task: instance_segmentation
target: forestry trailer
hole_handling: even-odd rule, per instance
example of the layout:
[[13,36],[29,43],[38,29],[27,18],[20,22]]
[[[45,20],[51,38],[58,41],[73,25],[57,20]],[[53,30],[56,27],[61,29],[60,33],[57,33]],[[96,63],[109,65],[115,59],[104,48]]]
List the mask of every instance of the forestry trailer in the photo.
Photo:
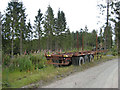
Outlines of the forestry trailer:
[[[94,55],[97,55],[101,53],[102,53],[107,51],[102,49],[104,48],[100,49],[98,49],[97,42],[97,33],[96,36],[96,49],[95,49],[91,51],[83,51],[83,42],[82,45],[82,51],[79,51],[78,38],[78,32],[77,34],[77,47],[78,51],[76,52],[63,53],[53,54],[46,54],[45,52],[45,57],[47,58],[48,62],[48,64],[52,64],[56,66],[71,65],[69,64],[77,65],[81,65],[85,63],[86,62],[90,62],[94,60]],[[82,38],[82,43],[83,41],[83,36]]]

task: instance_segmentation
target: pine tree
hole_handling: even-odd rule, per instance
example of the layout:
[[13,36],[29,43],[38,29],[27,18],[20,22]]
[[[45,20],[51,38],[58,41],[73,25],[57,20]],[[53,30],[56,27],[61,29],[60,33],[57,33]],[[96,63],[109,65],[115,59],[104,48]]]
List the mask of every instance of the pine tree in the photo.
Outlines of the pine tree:
[[85,49],[86,48],[88,43],[88,39],[87,35],[88,33],[87,34],[88,30],[88,29],[87,25],[86,25],[83,32],[83,36],[84,40],[83,41]]
[[72,46],[73,42],[71,41],[73,41],[70,31],[69,27],[68,27],[65,34],[66,34],[66,38],[64,43],[66,44],[66,49],[69,50],[73,47]]
[[26,29],[27,34],[26,38],[30,41],[32,41],[33,37],[33,33],[32,26],[30,22],[30,19],[29,22],[28,22],[26,27],[27,31]]
[[[1,53],[2,51],[2,16],[0,11],[0,54],[3,54]],[[1,56],[0,55],[0,57],[1,57]]]
[[20,18],[20,55],[22,55],[22,48],[23,50],[22,45],[23,40],[24,36],[23,38],[23,33],[25,33],[26,29],[26,22],[25,24],[26,20],[26,16],[28,15],[25,14],[25,10],[27,10],[23,7],[23,3],[21,2],[19,2],[20,6],[20,15],[21,13]]
[[33,33],[32,24],[31,26],[30,20],[29,20],[26,26],[26,34],[27,42],[30,42],[25,44],[30,44],[28,46],[30,47],[26,48],[26,49],[30,51],[32,49],[33,45],[32,41],[33,37]]
[[53,34],[55,31],[55,20],[53,12],[53,10],[49,4],[47,11],[46,12],[44,23],[44,27],[45,35],[47,38],[47,49],[49,50],[53,48],[52,44],[53,42]]
[[[91,42],[92,45],[92,47],[96,47],[96,35],[97,33],[96,30],[93,30],[91,36],[89,38]],[[90,38],[91,37],[91,38]]]
[[106,47],[108,49],[112,48],[112,28],[109,24],[106,28],[105,26],[104,35],[105,38],[107,34]]
[[[106,12],[107,10],[106,21],[105,25],[106,23],[104,30],[104,48],[107,49],[111,48],[112,40],[110,37],[112,37],[112,32],[110,30],[110,22],[109,22],[111,15],[111,11],[110,13],[111,9],[110,5],[114,3],[109,0],[107,0],[107,4],[106,5],[102,4],[98,5],[101,11],[102,15],[104,15],[105,11],[105,9],[107,9]],[[110,35],[109,36],[109,34],[110,34]],[[111,40],[110,41],[110,39],[111,39]],[[111,44],[110,45],[110,43],[111,43]]]
[[113,8],[115,13],[115,19],[113,19],[113,20],[115,24],[115,39],[117,46],[118,52],[120,55],[120,47],[119,49],[120,45],[120,1],[118,1],[114,3],[115,8],[114,6]]
[[[57,36],[56,41],[56,47],[59,48],[57,47],[61,48],[59,47],[63,45],[62,41],[64,40],[64,34],[61,33],[65,33],[66,27],[66,20],[65,15],[63,11],[59,11],[61,10],[59,8],[57,15],[57,17],[55,23],[56,29],[55,27],[55,32]],[[62,45],[60,45],[60,44],[61,44]]]
[[[11,40],[10,35],[11,37],[10,26],[10,16],[9,18],[7,14],[5,14],[4,16],[3,14],[2,22],[3,20],[2,25],[2,48],[5,54],[6,51],[6,53],[10,53],[11,51],[11,47],[8,46],[11,46]],[[7,18],[5,18],[6,15]]]
[[25,20],[26,22],[25,8],[23,8],[23,6],[22,2],[17,2],[19,1],[14,2],[10,1],[8,4],[8,6],[6,10],[6,13],[3,20],[4,20],[3,24],[3,28],[2,32],[5,33],[7,32],[8,33],[2,36],[6,39],[9,38],[7,39],[11,40],[11,55],[13,59],[13,56],[14,52],[13,52],[15,48],[14,44],[15,45],[14,41],[18,39],[19,37],[20,39],[20,54],[22,54],[22,40],[23,36],[22,38],[23,31],[25,31]]
[[6,18],[9,18],[9,23],[10,21],[9,26],[11,27],[9,32],[11,33],[10,37],[11,36],[12,45],[11,43],[11,55],[13,59],[13,53],[14,45],[13,47],[14,43],[13,42],[15,41],[12,41],[16,38],[14,37],[18,35],[17,34],[16,32],[19,30],[18,27],[19,26],[18,23],[19,18],[18,17],[19,9],[16,7],[19,7],[19,3],[17,2],[12,2],[8,3],[8,8],[6,9],[7,13],[6,14]]
[[102,28],[100,28],[100,32],[99,34],[100,40],[100,44],[102,48],[103,46],[103,37]]
[[42,17],[43,13],[42,15],[40,8],[38,11],[38,15],[36,16],[35,17],[35,22],[34,20],[35,24],[36,25],[34,25],[36,37],[38,37],[39,41],[38,42],[38,48],[41,49],[40,42],[42,36],[43,34],[42,27],[41,23],[42,25],[43,15]]

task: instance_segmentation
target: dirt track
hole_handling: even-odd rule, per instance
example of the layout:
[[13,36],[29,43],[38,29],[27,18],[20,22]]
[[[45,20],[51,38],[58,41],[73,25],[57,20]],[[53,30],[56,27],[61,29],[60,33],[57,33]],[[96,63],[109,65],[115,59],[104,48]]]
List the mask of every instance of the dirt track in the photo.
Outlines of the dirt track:
[[115,60],[108,61],[99,65],[86,70],[81,72],[78,72],[65,78],[61,80],[55,81],[57,82],[51,83],[51,84],[47,86],[43,86],[42,88],[118,88],[118,61],[117,59],[113,59]]

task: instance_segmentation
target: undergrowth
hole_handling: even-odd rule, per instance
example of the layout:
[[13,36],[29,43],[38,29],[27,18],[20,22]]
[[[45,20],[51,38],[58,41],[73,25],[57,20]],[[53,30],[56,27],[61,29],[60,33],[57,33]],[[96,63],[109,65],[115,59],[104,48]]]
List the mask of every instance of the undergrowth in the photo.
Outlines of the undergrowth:
[[[3,87],[3,88],[10,87],[15,88],[19,88],[30,84],[39,82],[40,81],[44,81],[42,82],[46,83],[50,82],[50,84],[52,80],[56,78],[56,77],[60,79],[64,78],[66,75],[66,74],[70,73],[68,74],[78,71],[82,71],[89,68],[94,66],[100,63],[110,60],[114,58],[117,58],[117,56],[107,56],[103,55],[102,58],[98,58],[98,60],[96,56],[94,58],[94,62],[88,63],[88,62],[81,66],[76,66],[70,65],[72,66],[61,67],[57,68],[52,65],[50,65],[46,64],[46,60],[47,61],[45,57],[44,58],[44,54],[32,54],[34,55],[29,55],[25,56],[17,57],[13,59],[12,58],[9,65],[8,66],[10,67],[5,67],[4,66],[2,75],[3,81],[2,83]],[[58,75],[60,77],[57,77]]]

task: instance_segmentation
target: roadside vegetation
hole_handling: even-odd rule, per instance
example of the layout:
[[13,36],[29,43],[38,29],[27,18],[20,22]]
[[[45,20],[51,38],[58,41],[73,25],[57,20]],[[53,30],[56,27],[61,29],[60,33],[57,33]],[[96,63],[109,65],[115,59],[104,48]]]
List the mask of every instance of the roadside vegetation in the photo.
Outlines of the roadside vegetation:
[[111,52],[106,53],[106,55],[102,55],[102,58],[98,57],[98,60],[96,55],[94,58],[94,62],[92,62],[88,63],[88,62],[81,66],[75,66],[71,65],[69,66],[55,67],[52,65],[47,64],[47,61],[43,53],[42,52],[38,54],[34,54],[22,56],[17,56],[13,59],[10,59],[9,56],[4,56],[5,58],[3,66],[4,67],[3,70],[2,77],[3,75],[3,80],[2,82],[3,88],[10,87],[15,88],[19,88],[28,85],[28,87],[39,87],[55,80],[61,79],[77,71],[81,71],[87,69],[105,61],[110,60],[114,58],[117,58],[117,55],[113,56],[114,55],[106,56]]
[[0,89],[2,89],[2,65],[0,65]]

